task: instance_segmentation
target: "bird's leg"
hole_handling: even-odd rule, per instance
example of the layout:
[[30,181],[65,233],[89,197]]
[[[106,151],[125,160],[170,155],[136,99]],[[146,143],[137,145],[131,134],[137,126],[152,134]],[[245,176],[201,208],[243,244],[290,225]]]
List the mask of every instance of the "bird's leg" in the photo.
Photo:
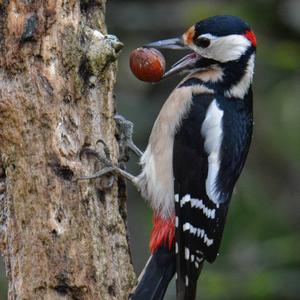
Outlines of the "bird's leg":
[[132,151],[137,157],[141,157],[143,153],[134,143],[132,139],[133,131],[133,123],[129,121],[122,116],[118,114],[117,113],[114,117],[117,127],[117,135],[119,146],[120,151],[120,156],[119,161],[122,162],[127,162],[128,160],[128,150]]
[[121,176],[132,183],[132,184],[138,188],[136,181],[136,177],[122,169],[120,167],[113,164],[110,158],[110,152],[108,147],[103,140],[99,139],[96,143],[101,143],[103,146],[104,154],[106,155],[102,155],[96,151],[90,148],[86,148],[82,149],[79,155],[80,159],[81,158],[83,154],[94,156],[101,164],[104,168],[97,172],[92,175],[80,177],[76,179],[76,181],[83,180],[95,179],[100,178],[106,175],[112,174],[116,175]]
[[99,139],[96,144],[102,143],[104,155],[90,148],[85,148],[81,150],[79,157],[81,158],[83,154],[94,156],[101,164],[103,167],[101,170],[89,176],[84,176],[76,179],[76,181],[80,180],[84,180],[95,179],[100,178],[106,175],[112,174],[120,176],[129,181],[139,190],[136,181],[136,177],[125,171],[125,164],[129,159],[129,150],[133,152],[136,156],[141,157],[143,153],[134,143],[132,140],[133,128],[133,123],[127,120],[122,116],[117,113],[114,117],[116,123],[117,129],[117,138],[119,146],[119,154],[118,165],[113,164],[110,157],[110,151],[107,145],[103,140]]
[[131,182],[132,184],[136,186],[136,177],[129,173],[116,166],[108,166],[95,173],[93,175],[80,177],[76,179],[77,181],[82,180],[96,179],[109,174],[111,173],[114,174],[119,175]]

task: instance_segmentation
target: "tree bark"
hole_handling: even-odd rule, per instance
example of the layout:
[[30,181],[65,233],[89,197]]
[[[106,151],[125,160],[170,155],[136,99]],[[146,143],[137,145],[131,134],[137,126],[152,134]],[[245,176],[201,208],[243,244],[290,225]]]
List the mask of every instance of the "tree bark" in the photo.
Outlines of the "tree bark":
[[76,182],[74,178],[95,173],[101,166],[93,157],[78,155],[84,147],[92,147],[103,154],[103,146],[96,140],[103,139],[110,148],[112,162],[118,161],[118,145],[115,135],[113,88],[116,76],[116,59],[122,45],[114,36],[107,35],[104,21],[105,0],[46,0],[42,1],[0,0],[0,158],[0,250],[4,257],[9,283],[9,299],[126,299],[135,279],[131,261],[126,229],[125,184],[119,180],[110,187],[103,182],[87,181]]

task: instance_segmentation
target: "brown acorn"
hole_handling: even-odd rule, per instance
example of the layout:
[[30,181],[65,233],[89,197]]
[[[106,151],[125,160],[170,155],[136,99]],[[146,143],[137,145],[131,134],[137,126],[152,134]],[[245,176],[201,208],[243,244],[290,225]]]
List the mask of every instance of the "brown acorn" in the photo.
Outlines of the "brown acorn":
[[131,52],[130,57],[130,66],[131,70],[135,76],[139,79],[143,81],[151,82],[155,82],[160,81],[163,76],[165,72],[165,60],[163,55],[157,50],[153,48],[138,48]]

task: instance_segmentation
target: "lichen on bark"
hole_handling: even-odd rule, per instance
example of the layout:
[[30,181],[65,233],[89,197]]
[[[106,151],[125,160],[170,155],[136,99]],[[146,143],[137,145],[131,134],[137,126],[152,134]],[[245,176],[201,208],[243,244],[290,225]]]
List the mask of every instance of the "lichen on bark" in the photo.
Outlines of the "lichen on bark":
[[126,299],[135,279],[130,259],[126,227],[126,210],[124,206],[124,184],[120,179],[108,190],[99,190],[93,181],[74,182],[75,177],[91,174],[101,167],[98,162],[88,157],[80,159],[79,154],[84,147],[91,147],[103,153],[102,145],[95,143],[101,138],[109,145],[112,161],[118,162],[118,147],[115,135],[113,88],[116,76],[116,60],[122,45],[117,38],[107,34],[104,22],[105,1],[64,1],[26,2],[18,0],[0,1],[0,152],[1,156],[0,189],[0,250],[4,256],[9,282],[9,299]]

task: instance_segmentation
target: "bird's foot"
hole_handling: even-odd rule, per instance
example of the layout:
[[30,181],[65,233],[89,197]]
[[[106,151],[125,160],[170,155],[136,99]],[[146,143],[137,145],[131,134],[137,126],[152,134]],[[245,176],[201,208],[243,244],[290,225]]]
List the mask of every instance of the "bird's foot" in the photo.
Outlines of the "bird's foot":
[[84,148],[81,150],[79,155],[80,159],[81,159],[83,155],[92,156],[96,158],[98,162],[100,162],[102,169],[92,175],[80,177],[74,180],[76,181],[93,179],[97,179],[102,177],[104,176],[111,175],[120,176],[129,181],[136,186],[136,177],[127,172],[116,165],[111,161],[109,148],[103,140],[99,139],[97,142],[97,144],[101,143],[103,145],[103,149],[104,155],[88,147]]
[[122,162],[127,162],[128,160],[129,155],[128,154],[129,150],[133,152],[137,157],[141,157],[143,153],[134,143],[132,139],[133,133],[133,123],[129,121],[122,116],[118,114],[117,113],[114,117],[117,127],[117,132],[118,140],[120,151],[120,156],[119,161]]

